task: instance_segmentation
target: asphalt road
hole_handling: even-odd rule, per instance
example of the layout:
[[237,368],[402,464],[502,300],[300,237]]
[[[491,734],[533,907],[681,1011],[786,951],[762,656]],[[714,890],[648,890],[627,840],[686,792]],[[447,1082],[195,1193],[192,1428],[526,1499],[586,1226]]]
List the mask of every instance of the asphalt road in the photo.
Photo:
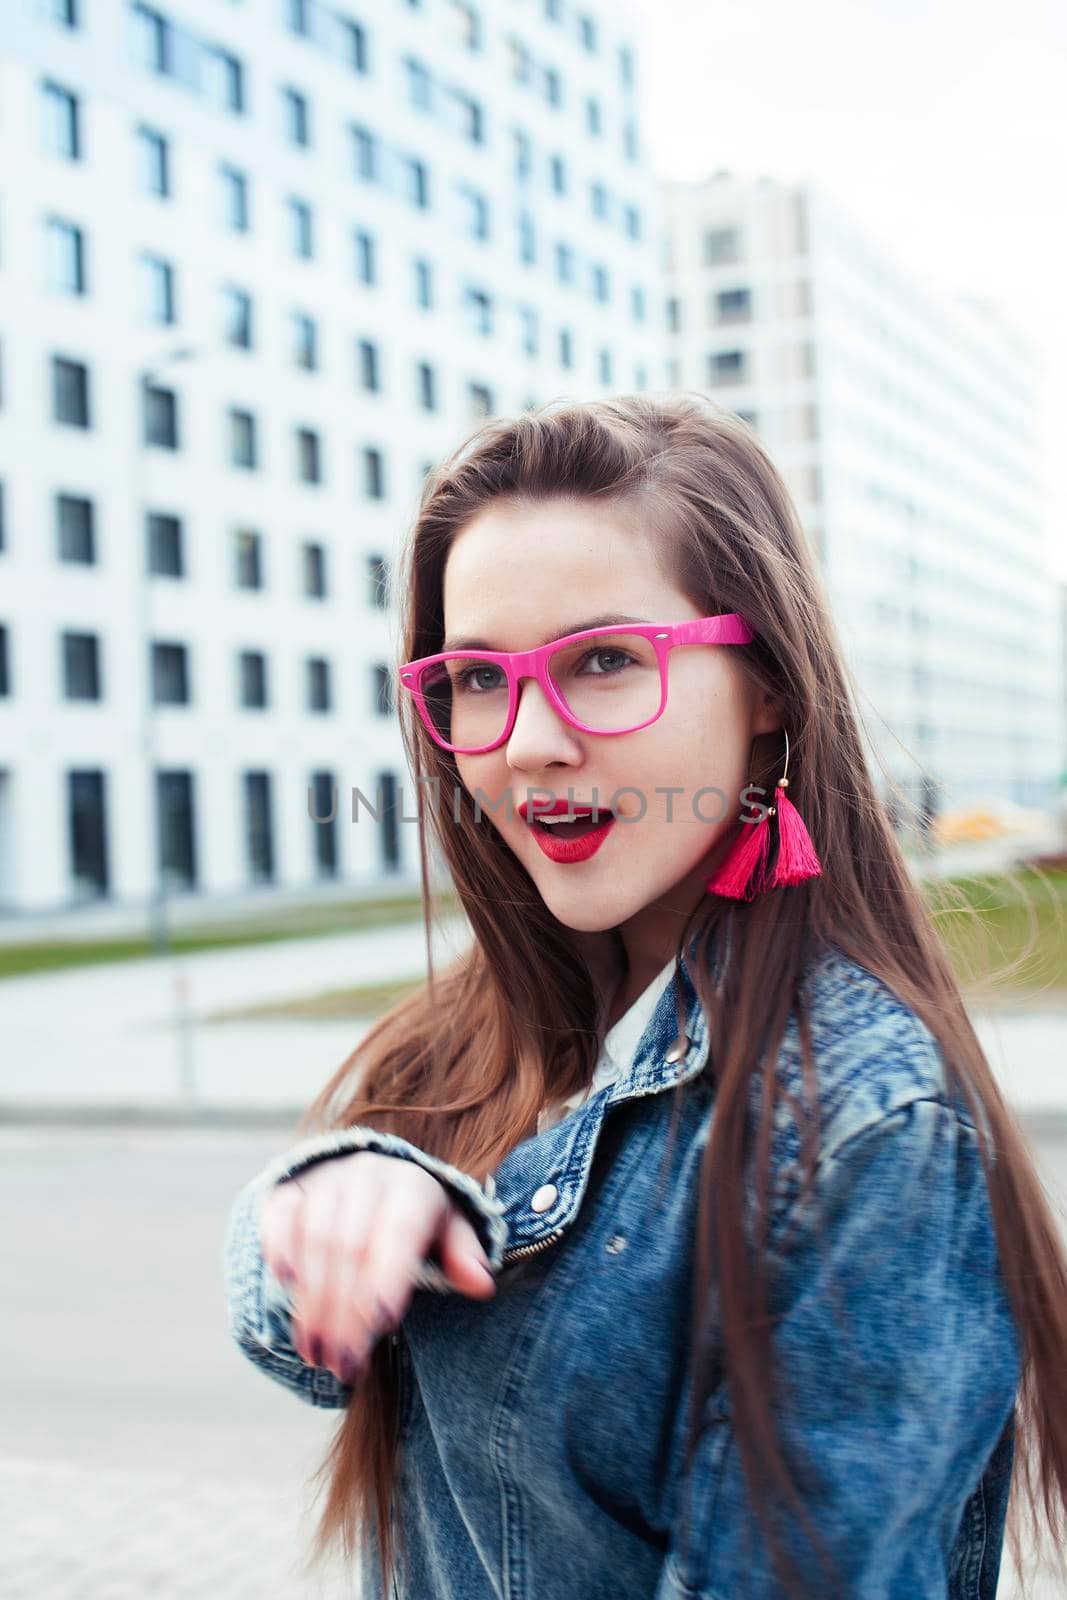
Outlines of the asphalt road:
[[[312,1474],[325,1456],[337,1416],[305,1405],[248,1364],[229,1338],[221,1275],[222,1229],[235,1192],[267,1159],[294,1141],[282,1132],[2,1128],[0,1137],[0,1417],[0,1600],[145,1600],[146,1595],[293,1600],[356,1594],[355,1580],[306,1578],[300,1571],[315,1516]],[[1067,1234],[1067,1135],[1035,1140],[1036,1158]],[[1014,1589],[1005,1573],[997,1600],[1008,1600]],[[1033,1600],[1061,1591],[1036,1586]]]

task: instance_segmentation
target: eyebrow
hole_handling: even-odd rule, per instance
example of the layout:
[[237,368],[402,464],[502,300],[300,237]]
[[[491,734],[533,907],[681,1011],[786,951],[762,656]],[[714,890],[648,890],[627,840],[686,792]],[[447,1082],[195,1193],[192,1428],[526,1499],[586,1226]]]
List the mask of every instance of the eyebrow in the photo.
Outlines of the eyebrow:
[[[570,626],[549,634],[539,643],[546,644],[556,639],[591,629],[631,623],[645,623],[651,620],[643,617],[614,613],[609,613],[575,623]],[[500,648],[475,637],[458,637],[445,640],[441,651],[476,650],[474,649],[496,650]]]

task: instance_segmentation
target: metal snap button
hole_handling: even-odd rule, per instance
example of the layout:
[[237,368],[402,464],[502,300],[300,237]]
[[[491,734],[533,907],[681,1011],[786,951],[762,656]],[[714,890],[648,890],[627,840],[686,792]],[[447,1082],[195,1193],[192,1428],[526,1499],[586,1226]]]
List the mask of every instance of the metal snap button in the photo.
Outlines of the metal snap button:
[[678,1062],[684,1058],[692,1041],[683,1033],[677,1037],[665,1054],[665,1060],[670,1063]]
[[608,1242],[605,1248],[609,1253],[618,1254],[622,1252],[626,1247],[626,1238],[621,1235],[614,1235]]
[[534,1193],[531,1199],[531,1207],[533,1211],[540,1213],[545,1211],[553,1205],[558,1197],[558,1190],[556,1185],[549,1183],[538,1188]]

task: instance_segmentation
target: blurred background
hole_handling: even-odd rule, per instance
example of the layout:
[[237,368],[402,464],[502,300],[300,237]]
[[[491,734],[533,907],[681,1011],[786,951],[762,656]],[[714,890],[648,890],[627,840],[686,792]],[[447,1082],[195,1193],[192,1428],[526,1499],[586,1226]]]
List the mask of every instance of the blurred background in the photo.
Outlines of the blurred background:
[[[786,478],[830,594],[878,784],[953,957],[973,1018],[1063,1218],[1067,1184],[1067,316],[1067,14],[1057,0],[845,2],[528,0],[8,0],[0,9],[0,1128],[5,1317],[0,1328],[0,1596],[348,1594],[300,1574],[312,1490],[334,1424],[253,1371],[229,1342],[221,1286],[221,1225],[238,1186],[292,1139],[298,1115],[378,1014],[424,975],[414,784],[401,747],[391,675],[397,656],[395,561],[427,469],[479,419],[551,399],[681,387],[705,391],[755,428]],[[434,953],[459,949],[470,933],[442,881]]]

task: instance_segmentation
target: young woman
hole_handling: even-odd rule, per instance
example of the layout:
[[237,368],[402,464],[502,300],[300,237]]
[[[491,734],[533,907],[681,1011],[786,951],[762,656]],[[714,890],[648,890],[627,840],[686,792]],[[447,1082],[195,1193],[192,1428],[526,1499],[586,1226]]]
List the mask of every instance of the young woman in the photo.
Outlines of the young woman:
[[228,1219],[225,1258],[233,1334],[251,1361],[313,1405],[343,1408],[314,1555],[362,1546],[364,1594],[416,1600],[764,1600],[787,1595],[855,1600],[994,1600],[1012,1472],[1058,1534],[1067,1483],[1067,1270],[1049,1205],[967,1018],[955,979],[872,786],[845,667],[814,561],[782,480],[756,438],[733,414],[689,393],[550,406],[483,426],[428,479],[402,568],[402,717],[412,771],[418,779],[424,885],[428,820],[474,934],[469,951],[379,1021],[310,1106],[299,1143],[244,1186]]

